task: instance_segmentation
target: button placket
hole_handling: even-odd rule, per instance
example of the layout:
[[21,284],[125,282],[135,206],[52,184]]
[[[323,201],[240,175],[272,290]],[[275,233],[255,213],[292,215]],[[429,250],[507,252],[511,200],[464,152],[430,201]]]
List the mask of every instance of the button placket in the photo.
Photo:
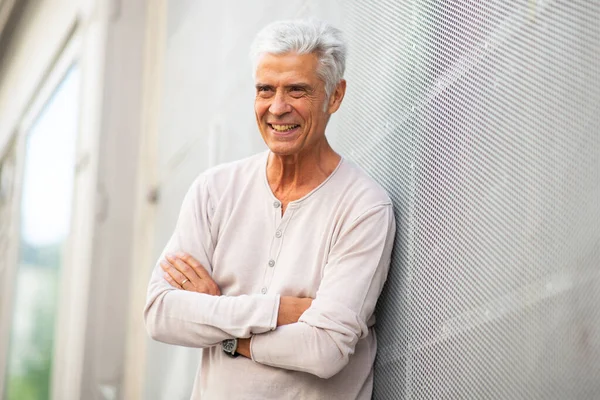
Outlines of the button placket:
[[283,234],[293,214],[293,208],[289,207],[285,215],[282,216],[281,211],[281,202],[275,200],[272,204],[273,206],[275,222],[275,230],[269,251],[269,255],[266,263],[264,272],[263,285],[260,291],[263,295],[267,293],[272,282],[275,270],[283,242]]

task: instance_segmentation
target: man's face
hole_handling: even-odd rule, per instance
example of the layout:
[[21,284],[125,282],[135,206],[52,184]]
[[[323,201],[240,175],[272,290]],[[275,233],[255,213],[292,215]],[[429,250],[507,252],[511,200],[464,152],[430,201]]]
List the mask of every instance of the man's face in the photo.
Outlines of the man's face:
[[287,53],[282,55],[266,54],[262,56],[256,69],[256,88],[255,111],[258,126],[265,142],[272,152],[278,155],[300,155],[315,149],[318,144],[324,140],[325,128],[331,113],[335,112],[339,106],[342,96],[336,96],[339,89],[333,95],[328,103],[324,83],[317,74],[318,60],[316,54],[307,54]]

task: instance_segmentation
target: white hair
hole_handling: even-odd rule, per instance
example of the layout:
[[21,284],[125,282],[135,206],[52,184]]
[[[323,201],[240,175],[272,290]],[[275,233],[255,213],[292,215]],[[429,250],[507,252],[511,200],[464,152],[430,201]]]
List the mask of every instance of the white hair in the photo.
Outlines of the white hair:
[[260,57],[265,53],[274,54],[282,54],[293,52],[300,54],[316,53],[319,61],[318,74],[325,84],[325,90],[328,98],[344,75],[347,47],[340,30],[323,21],[312,18],[300,20],[279,21],[269,24],[258,33],[251,47],[251,55],[254,78],[256,78],[256,71]]

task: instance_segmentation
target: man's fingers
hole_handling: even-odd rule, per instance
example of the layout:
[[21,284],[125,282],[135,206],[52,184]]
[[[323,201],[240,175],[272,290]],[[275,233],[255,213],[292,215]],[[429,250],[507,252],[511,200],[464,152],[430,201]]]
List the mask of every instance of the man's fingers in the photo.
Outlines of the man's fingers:
[[[191,257],[184,259],[176,255],[170,255],[166,257],[168,261],[184,275],[193,282],[194,286],[198,287],[200,284],[202,279],[205,279],[203,275],[197,273],[197,269],[192,266],[189,261],[190,259],[196,261]],[[203,270],[202,266],[199,268]]]
[[165,255],[166,261],[161,262],[161,266],[165,272],[167,272],[176,283],[185,290],[193,291],[217,296],[221,295],[219,287],[205,269],[192,257],[184,253],[179,253],[176,255]]
[[170,282],[174,287],[179,287],[183,288],[184,285],[181,284],[186,281],[187,278],[180,272],[169,263],[164,261],[163,260],[160,264],[162,269],[169,275],[176,284],[177,285],[174,285]]
[[[181,282],[183,282],[187,279],[196,289],[200,284],[201,280],[192,268],[188,264],[176,257],[167,254],[166,258],[173,267],[181,274],[182,278]],[[192,290],[196,291],[198,290],[187,287],[188,290]]]
[[184,289],[176,282],[175,281],[169,274],[165,272],[164,275],[165,280],[172,286],[178,289]]
[[177,258],[181,259],[186,263],[193,268],[197,275],[202,279],[206,279],[208,278],[212,280],[212,278],[206,270],[195,258],[188,254],[183,252],[177,253]]
[[196,284],[199,283],[200,278],[196,273],[193,268],[183,261],[177,258],[174,262],[174,266],[184,275]]
[[[203,288],[203,292],[208,293],[212,295],[221,295],[220,289],[216,283],[212,278],[208,272],[195,258],[188,254],[183,252],[178,252],[175,257],[180,260],[194,271],[200,280],[198,281],[194,280],[194,284],[197,286],[204,284]],[[182,271],[188,276],[189,276],[186,271]]]

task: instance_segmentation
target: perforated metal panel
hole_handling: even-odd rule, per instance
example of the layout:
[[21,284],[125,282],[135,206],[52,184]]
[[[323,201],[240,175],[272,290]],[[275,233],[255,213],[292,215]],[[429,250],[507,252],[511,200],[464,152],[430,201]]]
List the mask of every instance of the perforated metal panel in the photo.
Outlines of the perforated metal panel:
[[396,205],[398,232],[390,278],[378,307],[378,349],[374,395],[375,399],[600,399],[600,3],[596,1],[395,1],[351,2],[343,28],[350,40],[349,91],[339,118],[338,149],[360,163],[388,189]]

